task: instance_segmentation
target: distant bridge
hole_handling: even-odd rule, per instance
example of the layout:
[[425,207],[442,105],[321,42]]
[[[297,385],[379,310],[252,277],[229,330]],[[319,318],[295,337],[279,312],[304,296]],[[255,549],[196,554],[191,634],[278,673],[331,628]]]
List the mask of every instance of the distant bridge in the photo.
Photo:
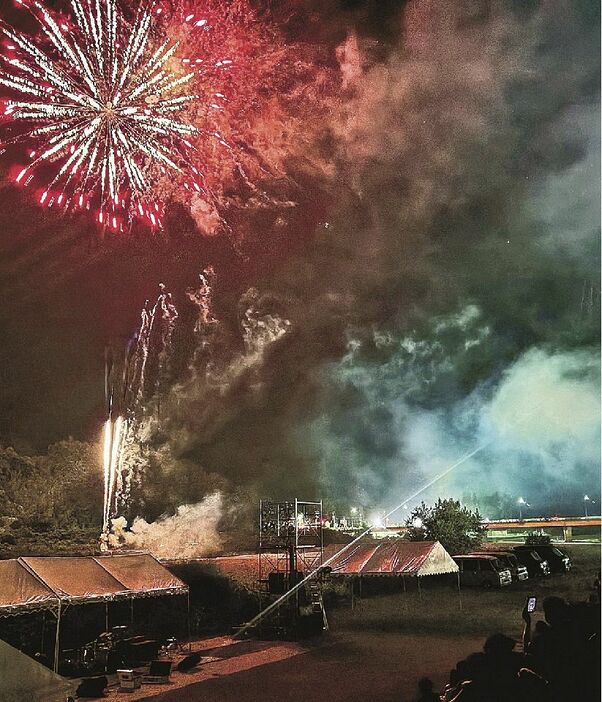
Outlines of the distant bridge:
[[535,529],[540,529],[545,530],[553,528],[562,528],[564,540],[570,542],[573,538],[573,528],[579,527],[600,528],[602,524],[601,516],[589,516],[587,517],[560,517],[516,519],[484,520],[481,525],[489,531],[525,531]]
[[[547,517],[516,519],[482,520],[481,525],[490,532],[502,531],[527,532],[538,530],[561,529],[564,541],[570,541],[574,539],[573,528],[588,529],[600,529],[602,521],[600,516],[590,516],[586,517]],[[393,534],[400,535],[406,534],[410,527],[400,524],[389,524],[385,527],[372,529],[373,535],[382,538]],[[579,538],[577,533],[574,538]]]

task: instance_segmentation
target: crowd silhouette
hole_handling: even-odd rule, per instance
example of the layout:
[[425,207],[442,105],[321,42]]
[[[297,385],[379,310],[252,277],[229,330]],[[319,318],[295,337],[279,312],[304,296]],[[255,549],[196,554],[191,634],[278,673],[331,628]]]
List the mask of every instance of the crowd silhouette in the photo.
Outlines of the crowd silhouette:
[[598,573],[589,602],[570,604],[560,597],[550,596],[543,600],[543,618],[534,623],[526,605],[521,615],[524,624],[522,642],[513,639],[501,633],[496,633],[488,637],[482,649],[459,661],[450,673],[448,682],[440,693],[433,692],[433,683],[426,677],[419,681],[416,702],[539,702],[592,702],[601,700],[600,677],[600,574]]

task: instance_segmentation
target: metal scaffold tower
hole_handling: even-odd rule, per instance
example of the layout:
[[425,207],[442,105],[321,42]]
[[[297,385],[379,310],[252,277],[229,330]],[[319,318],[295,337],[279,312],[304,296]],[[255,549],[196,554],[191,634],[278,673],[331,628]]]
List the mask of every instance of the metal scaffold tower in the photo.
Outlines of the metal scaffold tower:
[[[323,518],[321,501],[304,501],[296,499],[289,501],[260,500],[259,509],[259,577],[260,591],[264,602],[277,598],[296,585],[304,576],[321,567],[323,558]],[[301,590],[278,609],[270,628],[278,630],[284,636],[312,615],[314,623],[319,615],[322,630],[328,628],[322,601],[320,583],[312,579],[305,590]]]

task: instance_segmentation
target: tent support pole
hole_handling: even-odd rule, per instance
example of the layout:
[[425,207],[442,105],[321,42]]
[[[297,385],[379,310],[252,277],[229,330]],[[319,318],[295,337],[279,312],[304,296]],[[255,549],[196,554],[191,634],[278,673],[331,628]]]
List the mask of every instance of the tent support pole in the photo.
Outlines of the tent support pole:
[[354,610],[355,606],[354,579],[352,576],[350,579],[350,585],[351,605],[351,609]]
[[405,577],[403,574],[402,577],[403,592],[406,593],[406,586]]
[[418,576],[416,576],[417,581],[418,591],[420,599],[422,599],[422,592],[420,582],[420,577]]
[[42,615],[42,625],[41,642],[40,653],[44,653],[45,638],[46,618],[46,612],[47,611],[43,610]]
[[58,602],[57,619],[55,637],[54,660],[54,672],[58,674],[59,661],[59,657],[60,635],[61,613],[61,602],[60,598]]
[[109,613],[108,602],[105,602],[105,632],[109,632]]
[[190,591],[188,590],[186,595],[187,601],[187,629],[188,643],[188,647],[189,653],[191,650],[191,633],[190,610]]
[[460,580],[459,570],[456,574],[457,578],[457,588],[459,600],[459,609],[462,610],[463,608],[461,593]]
[[130,597],[130,625],[133,626],[134,620],[134,597]]

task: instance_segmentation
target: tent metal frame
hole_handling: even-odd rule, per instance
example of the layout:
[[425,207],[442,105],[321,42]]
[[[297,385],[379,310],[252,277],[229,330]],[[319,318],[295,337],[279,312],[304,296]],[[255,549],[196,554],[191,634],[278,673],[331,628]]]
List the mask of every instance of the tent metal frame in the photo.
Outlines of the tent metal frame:
[[[23,558],[17,558],[18,563],[25,569],[38,581],[51,591],[56,599],[40,603],[10,605],[6,607],[0,607],[0,617],[15,616],[38,611],[49,612],[56,618],[56,626],[53,667],[54,673],[58,672],[60,653],[60,630],[63,615],[70,606],[105,603],[105,621],[108,622],[108,607],[111,602],[130,600],[130,617],[133,624],[133,600],[164,596],[181,596],[186,595],[188,641],[190,646],[190,592],[188,586],[140,591],[125,590],[121,592],[89,597],[64,595],[57,593]],[[118,582],[121,582],[101,564],[100,559],[88,556],[93,560],[106,572]]]

